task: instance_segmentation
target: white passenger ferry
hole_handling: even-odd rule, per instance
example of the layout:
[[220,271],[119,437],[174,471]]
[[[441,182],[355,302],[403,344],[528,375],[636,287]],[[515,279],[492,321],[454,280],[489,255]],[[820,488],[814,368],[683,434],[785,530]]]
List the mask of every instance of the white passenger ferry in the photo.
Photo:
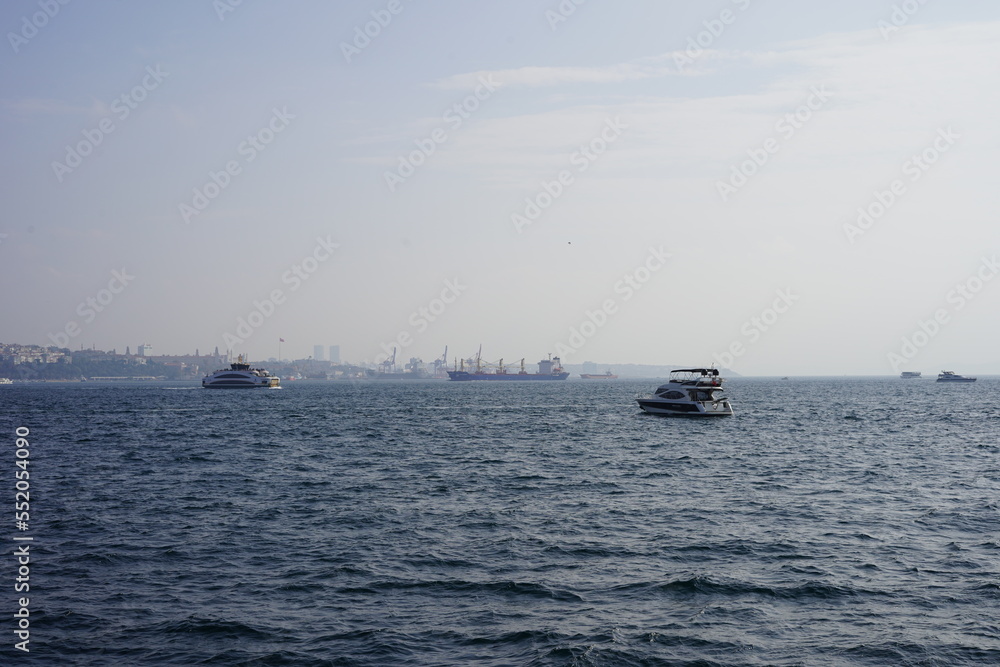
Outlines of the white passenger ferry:
[[253,368],[244,359],[243,355],[239,355],[237,362],[231,363],[230,368],[216,371],[202,380],[202,387],[207,388],[280,388],[280,378],[272,375],[266,370]]

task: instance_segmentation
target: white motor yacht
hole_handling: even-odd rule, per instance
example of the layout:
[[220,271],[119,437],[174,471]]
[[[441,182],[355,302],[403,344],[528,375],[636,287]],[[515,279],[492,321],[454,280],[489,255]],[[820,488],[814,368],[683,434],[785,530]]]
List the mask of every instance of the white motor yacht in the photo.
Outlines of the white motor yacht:
[[974,382],[978,379],[974,377],[968,377],[957,374],[952,371],[942,371],[937,378],[937,382]]
[[722,380],[717,369],[679,369],[671,371],[667,383],[658,387],[654,394],[636,398],[641,409],[651,414],[697,416],[725,416],[734,414],[729,398],[723,394]]
[[230,368],[216,371],[202,380],[202,387],[207,388],[280,388],[280,378],[272,375],[267,370],[252,368],[244,359],[243,355],[239,355],[237,362],[231,363]]

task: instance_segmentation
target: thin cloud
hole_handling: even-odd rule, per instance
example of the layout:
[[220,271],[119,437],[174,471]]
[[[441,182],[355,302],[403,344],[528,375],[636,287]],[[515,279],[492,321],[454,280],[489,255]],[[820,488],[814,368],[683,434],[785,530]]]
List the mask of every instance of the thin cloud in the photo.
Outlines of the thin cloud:
[[719,72],[719,65],[730,65],[741,62],[756,67],[779,66],[795,66],[811,70],[826,68],[835,69],[843,58],[866,57],[873,51],[894,48],[906,54],[914,48],[940,49],[944,43],[975,43],[987,47],[993,44],[1000,29],[1000,23],[993,22],[984,24],[956,24],[944,27],[908,26],[892,37],[895,44],[890,45],[874,30],[845,33],[830,33],[806,40],[795,40],[768,51],[734,51],[706,49],[695,55],[679,50],[610,65],[592,67],[578,66],[528,66],[514,69],[473,71],[441,78],[430,85],[435,88],[450,90],[466,90],[476,87],[484,77],[510,87],[539,88],[586,84],[614,84],[673,76],[704,76]]
[[439,80],[432,85],[437,89],[464,90],[475,87],[484,78],[495,81],[504,86],[535,88],[580,84],[611,84],[672,76],[704,75],[713,71],[712,65],[720,62],[747,58],[744,53],[705,50],[695,59],[688,58],[683,52],[671,52],[630,62],[598,67],[561,67],[529,66],[515,69],[495,70],[483,70],[455,75]]
[[60,100],[41,98],[24,98],[13,100],[4,100],[0,102],[5,110],[15,114],[24,115],[75,115],[91,111],[91,109],[72,105]]

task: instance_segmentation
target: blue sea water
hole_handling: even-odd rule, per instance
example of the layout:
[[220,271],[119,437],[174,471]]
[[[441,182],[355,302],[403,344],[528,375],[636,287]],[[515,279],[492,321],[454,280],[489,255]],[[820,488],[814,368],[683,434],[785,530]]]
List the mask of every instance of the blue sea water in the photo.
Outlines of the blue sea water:
[[4,501],[14,510],[15,427],[30,428],[31,522],[28,533],[16,531],[9,511],[0,609],[15,610],[13,536],[31,535],[31,656],[14,649],[16,622],[6,613],[0,663],[110,665],[1000,665],[1000,379],[984,378],[971,386],[869,378],[735,379],[727,382],[737,415],[707,420],[647,416],[638,410],[633,397],[656,386],[656,381],[535,383],[299,382],[278,390],[208,391],[181,383],[0,385]]

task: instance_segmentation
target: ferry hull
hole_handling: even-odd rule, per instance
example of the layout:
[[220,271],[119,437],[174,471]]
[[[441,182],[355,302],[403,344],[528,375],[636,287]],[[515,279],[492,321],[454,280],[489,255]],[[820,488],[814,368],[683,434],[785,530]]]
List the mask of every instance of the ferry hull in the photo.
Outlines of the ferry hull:
[[243,389],[266,388],[280,388],[279,382],[257,383],[234,380],[211,380],[202,382],[203,388],[212,389]]

